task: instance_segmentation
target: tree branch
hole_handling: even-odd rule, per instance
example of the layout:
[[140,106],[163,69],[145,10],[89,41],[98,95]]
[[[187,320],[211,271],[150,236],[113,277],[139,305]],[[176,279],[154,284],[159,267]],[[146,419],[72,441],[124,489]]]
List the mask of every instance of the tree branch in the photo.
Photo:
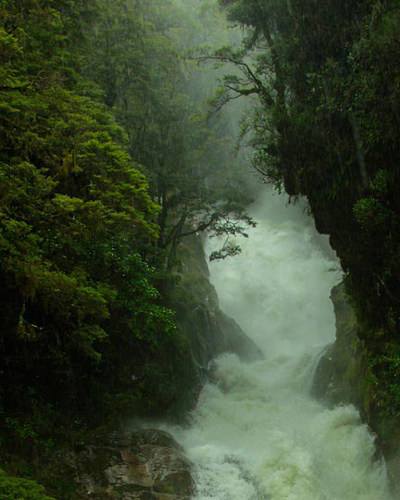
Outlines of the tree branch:
[[185,233],[181,233],[180,237],[186,237],[194,234],[198,232],[202,232],[210,227],[215,221],[219,219],[220,215],[216,213],[214,213],[208,222],[202,222],[194,229]]
[[[263,83],[256,75],[248,64],[241,60],[238,60],[233,57],[227,55],[223,56],[215,55],[210,56],[188,57],[188,59],[193,60],[197,60],[200,65],[201,62],[212,61],[218,61],[226,63],[231,63],[240,68],[243,73],[253,82],[255,86],[253,89],[249,89],[249,93],[247,94],[244,89],[241,95],[248,95],[252,94],[256,93],[261,96],[265,100],[266,104],[272,106],[274,103],[274,101],[263,84]],[[238,89],[232,88],[230,89],[238,92]],[[226,86],[228,84],[223,84]]]

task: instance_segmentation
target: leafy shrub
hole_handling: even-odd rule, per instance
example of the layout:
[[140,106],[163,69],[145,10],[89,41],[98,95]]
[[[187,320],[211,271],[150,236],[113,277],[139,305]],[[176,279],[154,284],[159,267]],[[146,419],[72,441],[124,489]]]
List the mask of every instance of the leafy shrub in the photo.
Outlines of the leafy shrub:
[[0,468],[0,494],[2,500],[55,500],[55,499],[46,495],[43,487],[35,482],[30,480],[18,478],[10,476]]

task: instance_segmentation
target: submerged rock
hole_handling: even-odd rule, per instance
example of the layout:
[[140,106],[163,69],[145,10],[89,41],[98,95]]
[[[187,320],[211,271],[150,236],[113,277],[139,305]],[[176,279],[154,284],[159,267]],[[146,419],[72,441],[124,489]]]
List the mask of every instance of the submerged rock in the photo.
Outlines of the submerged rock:
[[78,497],[82,500],[189,500],[193,492],[194,485],[191,473],[192,464],[184,455],[181,447],[170,435],[162,431],[153,429],[134,432],[129,436],[118,437],[114,435],[105,444],[98,443],[82,447],[76,453],[74,459],[74,481]]

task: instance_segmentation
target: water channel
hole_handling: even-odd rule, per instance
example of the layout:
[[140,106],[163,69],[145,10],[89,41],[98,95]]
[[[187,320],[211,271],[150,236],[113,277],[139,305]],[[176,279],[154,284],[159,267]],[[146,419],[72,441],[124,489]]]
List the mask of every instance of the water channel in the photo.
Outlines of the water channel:
[[[218,292],[222,309],[237,321],[244,330],[261,348],[265,359],[245,365],[233,354],[222,355],[216,362],[213,381],[204,386],[190,428],[173,430],[176,437],[184,446],[189,457],[194,462],[197,487],[197,500],[385,500],[389,499],[385,463],[376,459],[374,438],[360,419],[358,411],[352,406],[339,406],[331,410],[313,398],[310,391],[315,368],[322,353],[335,337],[335,321],[332,303],[329,299],[331,288],[341,280],[339,266],[325,238],[318,234],[311,219],[305,212],[305,203],[287,206],[287,197],[267,190],[250,211],[259,224],[246,241],[239,241],[244,251],[238,257],[210,263],[211,280]],[[212,240],[207,243],[207,252],[211,251],[218,243]]]

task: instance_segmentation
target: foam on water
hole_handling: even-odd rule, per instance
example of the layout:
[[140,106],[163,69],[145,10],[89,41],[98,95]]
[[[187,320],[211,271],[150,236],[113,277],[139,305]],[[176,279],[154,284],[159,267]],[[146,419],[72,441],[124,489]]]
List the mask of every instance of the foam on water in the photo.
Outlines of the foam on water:
[[[191,428],[171,430],[184,446],[195,467],[198,500],[389,500],[385,464],[376,460],[374,440],[353,406],[340,406],[330,411],[310,396],[310,385],[317,361],[327,343],[332,342],[335,336],[333,307],[329,299],[331,287],[341,279],[339,273],[330,271],[337,264],[322,249],[325,244],[300,205],[286,207],[287,199],[267,191],[253,209],[253,216],[260,222],[247,241],[240,241],[244,251],[240,256],[211,264],[211,278],[219,294],[222,309],[236,320],[264,352],[265,360],[244,364],[233,354],[221,356],[216,363],[214,381],[204,387],[193,415]],[[208,243],[208,252],[215,248],[216,241]]]

